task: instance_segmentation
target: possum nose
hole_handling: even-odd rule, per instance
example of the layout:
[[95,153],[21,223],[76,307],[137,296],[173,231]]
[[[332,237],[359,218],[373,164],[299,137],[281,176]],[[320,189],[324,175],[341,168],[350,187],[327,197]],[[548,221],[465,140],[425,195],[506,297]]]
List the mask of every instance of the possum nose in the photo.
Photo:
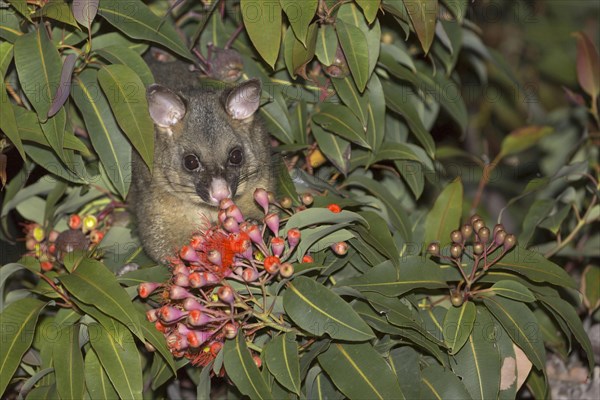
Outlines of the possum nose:
[[231,197],[231,193],[228,185],[225,179],[217,178],[212,180],[209,192],[210,198],[213,202],[218,203],[223,199]]

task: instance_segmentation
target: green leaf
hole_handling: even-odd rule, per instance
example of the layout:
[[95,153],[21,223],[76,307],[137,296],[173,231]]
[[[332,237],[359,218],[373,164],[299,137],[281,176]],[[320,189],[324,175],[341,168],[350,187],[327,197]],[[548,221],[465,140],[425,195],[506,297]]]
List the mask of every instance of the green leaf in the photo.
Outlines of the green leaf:
[[[6,86],[4,82],[4,77],[2,77],[0,84],[0,130],[5,133],[9,140],[15,146],[24,161],[26,158],[25,151],[19,133],[16,116],[15,117],[14,109],[8,97]],[[2,43],[6,45],[6,42]]]
[[[56,89],[59,85],[62,65],[58,51],[48,37],[45,29],[37,29],[18,38],[15,43],[14,52],[15,64],[21,85],[28,99],[35,110],[40,121],[46,121],[48,112]],[[57,132],[58,137],[46,137],[58,155],[62,153],[62,132]]]
[[282,235],[292,228],[297,228],[301,229],[312,225],[319,224],[317,225],[331,224],[348,223],[357,222],[368,227],[368,223],[360,214],[345,210],[338,213],[335,213],[325,208],[310,208],[296,213],[288,220],[282,233]]
[[321,127],[363,147],[370,148],[365,136],[365,129],[351,110],[346,106],[338,104],[326,104],[321,107],[319,112],[313,115],[313,121],[320,125]]
[[179,36],[171,24],[166,22],[165,23],[144,4],[138,0],[101,0],[98,10],[98,14],[100,15],[112,25],[131,38],[146,40],[160,44],[189,60],[194,62],[194,58],[186,47],[181,41]]
[[76,324],[63,327],[57,333],[56,339],[53,344],[53,361],[54,359],[56,381],[57,390],[61,397],[65,399],[78,399],[83,398],[85,390],[84,363],[83,356],[80,349],[79,342],[79,336],[80,326]]
[[336,135],[334,135],[326,131],[313,121],[311,121],[312,133],[321,151],[324,155],[342,174],[347,175],[350,169],[351,149],[350,142]]
[[427,367],[422,370],[421,391],[419,397],[421,399],[436,399],[440,400],[445,399],[469,399],[471,398],[464,385],[457,376],[450,371],[442,368],[441,366],[433,364]]
[[391,261],[386,261],[374,267],[364,274],[359,276],[346,279],[339,282],[338,286],[350,286],[362,292],[376,292],[388,296],[398,296],[414,289],[421,288],[433,289],[447,287],[447,283],[443,278],[439,266],[431,260],[414,256],[410,256],[403,258],[398,268],[394,267]]
[[369,211],[364,211],[359,213],[369,222],[370,229],[368,230],[360,226],[352,228],[360,235],[361,239],[389,259],[396,265],[400,265],[400,257],[398,249],[390,231],[387,227],[386,221],[380,216],[377,213]]
[[553,311],[561,317],[568,326],[571,331],[586,353],[590,373],[593,371],[595,362],[593,349],[588,335],[584,329],[581,320],[578,315],[576,309],[570,304],[564,300],[558,297],[538,295],[538,297],[542,302],[545,308]]
[[86,387],[91,399],[114,399],[118,398],[118,394],[111,383],[109,378],[101,364],[94,349],[90,349],[86,354],[85,361],[85,379]]
[[318,0],[304,0],[300,2],[293,0],[280,0],[281,7],[287,16],[295,35],[302,44],[308,47],[307,43],[308,27],[316,12],[318,4]]
[[362,30],[338,18],[335,25],[338,38],[354,80],[360,92],[363,92],[369,79],[369,47],[367,39]]
[[425,222],[424,246],[426,246],[433,242],[440,242],[440,248],[451,242],[450,233],[460,227],[460,222],[462,213],[463,193],[463,185],[459,176],[454,181],[447,185],[437,198],[433,207],[427,215]]
[[121,64],[126,65],[136,72],[145,86],[148,86],[155,82],[152,72],[141,56],[135,51],[126,47],[116,45],[112,45],[96,50],[96,53],[104,58],[114,64]]
[[384,185],[376,181],[363,176],[353,175],[345,181],[345,186],[359,186],[364,188],[370,192],[376,197],[383,202],[386,207],[387,213],[390,219],[391,225],[397,229],[401,237],[407,242],[412,241],[412,232],[408,218],[398,201]]
[[290,144],[295,142],[292,129],[290,125],[287,109],[285,109],[277,99],[282,97],[281,93],[277,92],[274,95],[274,101],[271,102],[264,105],[259,109],[271,134],[285,144]]
[[31,15],[32,18],[37,18],[44,17],[52,19],[66,24],[74,27],[79,28],[69,5],[65,2],[61,0],[51,0],[41,8]]
[[304,77],[306,74],[306,64],[313,59],[315,50],[315,45],[317,37],[317,25],[316,23],[309,26],[308,37],[308,43],[306,47],[297,39],[290,27],[287,31],[284,38],[284,59],[289,73],[295,80],[297,73]]
[[332,343],[328,350],[321,354],[318,358],[321,365],[338,388],[350,399],[405,399],[404,395],[401,391],[395,376],[386,362],[373,348],[369,343],[354,344]]
[[102,67],[98,73],[98,79],[119,125],[150,169],[152,171],[154,148],[154,126],[149,114],[144,86],[137,74],[125,65],[112,65]]
[[311,279],[299,275],[288,287],[283,297],[283,305],[289,317],[303,329],[317,336],[321,336],[326,333],[333,339],[353,341],[362,341],[372,339],[374,335],[369,327],[343,299],[330,290]]
[[107,331],[104,327],[96,323],[90,323],[88,328],[91,345],[101,363],[104,370],[121,398],[134,399],[142,399],[142,387],[143,389],[141,359],[132,336],[126,328],[120,324],[115,325],[115,331],[111,332]]
[[316,46],[315,53],[318,59],[323,65],[328,66],[334,63],[338,45],[338,40],[335,31],[334,27],[331,25],[321,25],[318,30]]
[[450,350],[450,354],[456,354],[464,345],[469,338],[475,322],[476,314],[476,308],[473,302],[468,301],[463,303],[461,307],[450,307],[448,310],[444,319],[443,331],[444,335],[444,341]]
[[274,68],[279,52],[281,40],[281,28],[282,24],[281,7],[280,3],[276,1],[266,0],[241,0],[240,5],[244,24],[247,32],[255,48],[268,65]]
[[108,174],[109,179],[124,199],[127,195],[131,178],[131,146],[116,122],[107,100],[103,93],[98,91],[97,71],[91,69],[87,69],[73,79],[72,94],[73,98],[83,116],[89,136],[96,151]]
[[536,228],[539,224],[550,212],[556,203],[556,199],[538,199],[532,204],[523,220],[522,227],[522,231],[519,237],[519,241],[526,247],[529,245],[530,241],[534,234]]
[[396,161],[395,164],[397,169],[411,190],[415,197],[415,199],[419,199],[423,192],[425,182],[423,168],[421,164],[413,161],[403,160],[405,161]]
[[117,282],[115,277],[101,262],[90,259],[84,259],[70,275],[62,275],[59,279],[66,289],[76,298],[83,302],[93,306],[113,318],[121,322],[126,326],[140,339],[144,340],[135,309],[127,293]]
[[[500,260],[494,264],[494,268],[512,271],[524,276],[531,281],[545,283],[545,282],[560,286],[577,289],[577,284],[569,274],[564,269],[548,260],[540,253],[517,246]],[[493,253],[491,257],[498,256],[502,249],[500,249]]]
[[99,0],[82,0],[72,4],[72,12],[74,17],[78,22],[89,30],[96,15],[98,7]]
[[306,391],[306,399],[329,400],[342,400],[344,397],[337,389],[325,372],[324,373],[318,364],[311,368],[308,372],[305,385]]
[[499,352],[496,343],[497,339],[493,328],[494,323],[489,312],[482,307],[477,307],[477,321],[466,343],[454,357],[455,363],[453,363],[452,369],[461,379],[473,399],[482,400],[497,398],[500,386],[500,380],[501,362]]
[[156,349],[158,354],[164,359],[165,365],[169,367],[174,375],[176,373],[177,369],[175,365],[174,359],[167,346],[164,335],[156,329],[154,325],[147,320],[145,314],[138,314],[139,316],[140,326],[146,340]]
[[359,93],[358,89],[352,79],[346,77],[344,78],[330,78],[338,95],[344,103],[359,119],[364,129],[367,125],[368,111],[368,95]]
[[20,25],[22,20],[10,9],[0,9],[0,20],[3,22],[0,25],[0,37],[6,40],[10,43],[14,43],[19,37],[23,35]]
[[385,99],[380,81],[377,75],[372,75],[368,85],[367,118],[367,141],[374,153],[377,153],[382,145],[385,137],[385,112],[386,108]]
[[357,0],[357,3],[361,8],[369,24],[371,24],[375,20],[380,4],[380,0]]
[[268,399],[272,398],[270,391],[267,385],[252,358],[245,341],[245,335],[239,334],[235,339],[226,341],[223,349],[224,355],[224,366],[228,376],[232,381],[241,393],[250,397],[250,399]]
[[[583,294],[583,301],[588,310],[590,315],[596,308],[600,307],[600,285],[598,284],[600,281],[600,267],[593,265],[588,265],[584,270],[582,276],[580,292]],[[2,287],[2,284],[0,280],[0,291]]]
[[388,360],[393,372],[395,372],[399,385],[406,399],[417,399],[419,395],[420,389],[415,383],[421,381],[421,371],[419,363],[420,355],[416,350],[409,346],[403,346],[392,349],[389,354]]
[[428,53],[435,36],[435,29],[438,10],[438,0],[416,0],[414,1],[405,1],[404,4],[409,15],[414,29],[421,44],[421,46],[424,52]]
[[512,132],[503,139],[500,152],[496,158],[498,160],[504,157],[522,152],[538,143],[540,139],[554,132],[554,128],[547,126],[537,126],[536,125],[519,128]]
[[293,333],[287,333],[278,336],[266,345],[264,349],[264,359],[268,368],[271,373],[279,383],[289,390],[300,395],[300,376],[299,365],[298,346],[296,340],[296,335]]
[[523,302],[534,302],[536,299],[529,289],[520,283],[513,280],[501,280],[493,285],[491,288],[494,293],[504,297]]
[[408,87],[400,85],[388,81],[382,85],[385,94],[386,104],[391,110],[398,113],[403,116],[409,126],[410,130],[421,144],[429,156],[433,158],[435,154],[435,144],[431,135],[426,129],[418,114],[417,110],[410,100],[417,95],[408,95],[409,99],[406,99]]
[[524,352],[537,369],[543,369],[545,364],[546,356],[542,338],[539,331],[537,321],[531,310],[523,303],[498,296],[484,297],[484,304],[511,337],[514,343],[518,345]]
[[30,347],[34,337],[35,329],[40,311],[45,307],[46,303],[33,298],[27,297],[14,302],[7,306],[0,315],[0,339],[2,350],[0,353],[0,394],[4,394],[4,392],[20,363],[23,356]]

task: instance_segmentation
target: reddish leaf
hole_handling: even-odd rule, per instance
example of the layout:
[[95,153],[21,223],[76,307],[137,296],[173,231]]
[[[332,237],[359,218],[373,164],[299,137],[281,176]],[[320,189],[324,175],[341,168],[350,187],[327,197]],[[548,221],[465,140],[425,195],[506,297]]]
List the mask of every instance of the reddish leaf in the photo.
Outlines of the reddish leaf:
[[69,54],[64,61],[61,74],[60,83],[58,87],[49,110],[48,113],[48,117],[51,117],[57,113],[61,108],[65,102],[69,95],[71,86],[71,80],[72,74],[77,58],[77,54]]
[[600,63],[598,53],[594,46],[587,36],[581,32],[577,32],[573,34],[577,39],[577,74],[579,83],[585,92],[591,96],[594,102],[600,92]]

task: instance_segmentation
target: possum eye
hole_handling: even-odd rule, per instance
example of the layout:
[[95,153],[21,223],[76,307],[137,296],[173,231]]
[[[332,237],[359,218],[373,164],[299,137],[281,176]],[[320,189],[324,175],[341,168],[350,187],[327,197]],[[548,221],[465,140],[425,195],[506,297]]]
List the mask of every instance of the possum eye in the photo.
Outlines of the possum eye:
[[194,171],[198,169],[200,165],[200,164],[199,160],[197,156],[193,154],[189,154],[184,156],[183,161],[184,168],[189,171]]
[[230,151],[229,156],[229,160],[228,158],[229,163],[236,166],[241,164],[243,160],[243,154],[240,148],[234,148],[234,149]]

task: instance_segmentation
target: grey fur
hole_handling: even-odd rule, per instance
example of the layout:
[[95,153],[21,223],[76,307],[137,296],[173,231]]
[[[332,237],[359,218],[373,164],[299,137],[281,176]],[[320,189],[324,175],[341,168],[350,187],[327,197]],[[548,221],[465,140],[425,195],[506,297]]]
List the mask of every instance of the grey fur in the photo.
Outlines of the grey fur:
[[[260,217],[260,211],[253,200],[253,192],[259,186],[271,191],[273,184],[270,143],[268,133],[257,114],[241,120],[234,119],[227,111],[225,103],[235,88],[212,84],[193,84],[197,77],[189,73],[186,66],[181,62],[159,64],[155,61],[149,63],[158,83],[167,87],[180,97],[186,108],[184,117],[172,126],[155,126],[154,168],[152,175],[137,152],[133,152],[133,177],[129,200],[130,208],[136,218],[138,234],[145,250],[155,261],[160,262],[174,255],[181,246],[189,241],[192,234],[201,230],[208,220],[215,221],[218,209],[201,198],[213,177],[223,177],[235,193],[234,200],[247,217]],[[239,169],[231,167],[227,162],[231,149],[237,146],[242,150],[244,161]],[[187,154],[196,154],[200,162],[199,170],[191,172],[184,170],[182,158]],[[241,104],[247,108],[253,105]]]

